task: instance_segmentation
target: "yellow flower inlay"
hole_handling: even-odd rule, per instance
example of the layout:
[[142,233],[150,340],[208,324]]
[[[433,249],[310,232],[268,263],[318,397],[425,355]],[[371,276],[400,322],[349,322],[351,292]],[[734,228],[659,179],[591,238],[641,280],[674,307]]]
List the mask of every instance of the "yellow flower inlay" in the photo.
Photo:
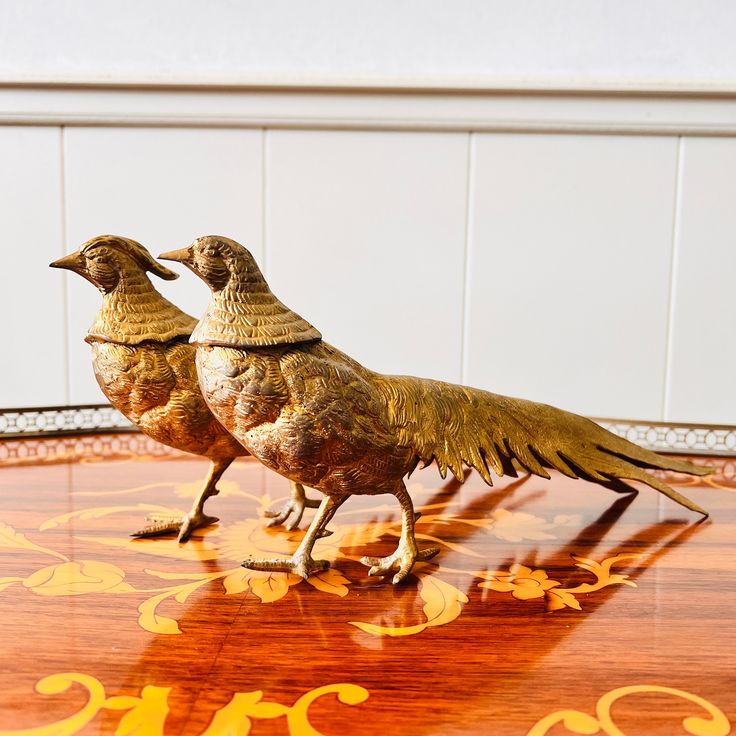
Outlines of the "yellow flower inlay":
[[520,564],[512,564],[507,573],[501,572],[490,573],[494,579],[480,584],[479,587],[489,588],[498,592],[511,592],[514,597],[520,600],[527,600],[535,598],[544,597],[547,590],[560,585],[559,582],[549,579],[546,572],[540,569],[535,570]]
[[86,560],[62,562],[38,570],[23,581],[24,586],[40,596],[65,596],[104,592],[129,592],[134,589],[124,581],[125,573],[118,567],[109,563]]

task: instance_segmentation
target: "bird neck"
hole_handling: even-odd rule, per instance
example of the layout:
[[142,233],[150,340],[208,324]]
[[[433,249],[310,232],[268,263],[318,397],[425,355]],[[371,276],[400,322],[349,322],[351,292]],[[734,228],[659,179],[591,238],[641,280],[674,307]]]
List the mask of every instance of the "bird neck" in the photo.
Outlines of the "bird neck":
[[262,347],[310,342],[321,339],[321,334],[312,325],[279,301],[269,288],[258,268],[234,273],[224,288],[213,292],[207,311],[190,339],[198,344],[219,345],[241,348]]
[[101,341],[128,344],[138,344],[145,341],[165,342],[176,337],[189,336],[196,324],[196,320],[185,313],[166,299],[156,290],[144,271],[123,273],[116,287],[108,293],[103,294],[102,305],[88,333],[87,341]]

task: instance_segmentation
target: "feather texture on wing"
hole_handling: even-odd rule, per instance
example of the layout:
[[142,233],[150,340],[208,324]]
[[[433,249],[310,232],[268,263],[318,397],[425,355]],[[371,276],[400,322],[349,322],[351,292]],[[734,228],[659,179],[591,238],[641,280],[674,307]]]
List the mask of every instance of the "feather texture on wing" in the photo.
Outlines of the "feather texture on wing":
[[571,478],[583,478],[620,491],[628,488],[623,480],[641,481],[658,490],[683,506],[707,516],[707,512],[644,469],[669,470],[704,476],[712,470],[686,461],[653,453],[613,434],[586,418],[543,404],[507,397],[476,389],[431,380],[400,376],[379,377],[391,424],[397,433],[401,445],[411,447],[424,466],[436,461],[443,478],[449,469],[460,481],[464,478],[463,464],[475,468],[488,484],[492,484],[490,473],[515,475],[513,460],[533,474],[549,479],[548,468],[553,468]]

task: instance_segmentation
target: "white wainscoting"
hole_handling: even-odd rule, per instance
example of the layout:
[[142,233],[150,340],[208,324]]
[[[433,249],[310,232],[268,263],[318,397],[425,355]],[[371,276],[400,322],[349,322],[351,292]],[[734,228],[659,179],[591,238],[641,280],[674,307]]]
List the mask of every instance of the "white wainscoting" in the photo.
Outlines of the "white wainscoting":
[[[432,376],[553,403],[585,414],[633,419],[736,424],[736,350],[734,346],[736,262],[736,96],[410,92],[344,90],[162,90],[0,87],[0,211],[3,233],[0,301],[5,337],[0,358],[0,408],[104,401],[93,378],[84,336],[100,297],[83,279],[48,269],[48,262],[102,231],[134,236],[155,253],[181,246],[204,233],[224,233],[247,244],[262,264],[278,296],[318,326],[325,338],[376,370]],[[162,292],[193,314],[202,313],[208,296],[202,283],[186,272],[178,282],[157,284]]]
[[465,344],[465,382],[512,395],[521,395],[597,416],[607,415],[661,417],[663,409],[678,143],[676,138],[626,136],[481,135],[474,139],[473,198],[468,257],[468,328]]

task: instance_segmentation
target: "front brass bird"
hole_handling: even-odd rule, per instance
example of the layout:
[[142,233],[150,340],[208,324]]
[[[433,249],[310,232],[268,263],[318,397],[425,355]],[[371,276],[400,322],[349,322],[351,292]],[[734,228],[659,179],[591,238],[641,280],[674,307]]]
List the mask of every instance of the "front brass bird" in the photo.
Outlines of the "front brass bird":
[[[102,306],[85,339],[91,346],[94,372],[100,387],[113,406],[150,437],[166,445],[211,459],[211,466],[203,488],[185,517],[149,516],[150,524],[132,536],[145,537],[177,532],[179,541],[185,542],[195,529],[217,522],[217,518],[204,514],[203,507],[208,498],[217,494],[217,483],[234,459],[248,454],[247,450],[222,427],[209,410],[200,392],[195,368],[195,348],[188,341],[197,321],[162,296],[154,287],[146,272],[150,272],[165,280],[177,279],[178,275],[157,262],[139,242],[123,237],[104,235],[89,240],[79,250],[51,263],[51,267],[73,270],[95,285],[103,295]],[[306,507],[317,508],[319,502],[306,498],[302,485],[292,480],[291,497],[279,512],[267,512],[273,524],[284,523],[293,512],[288,528],[297,528]]]
[[657,455],[614,435],[587,419],[549,406],[438,381],[404,376],[385,376],[369,370],[321,339],[320,332],[274,297],[250,252],[229,238],[204,235],[187,248],[166,253],[159,257],[183,263],[208,284],[212,293],[208,308],[192,335],[202,393],[216,417],[259,461],[290,479],[318,489],[325,495],[310,527],[292,558],[248,560],[242,564],[251,569],[291,571],[305,577],[330,565],[312,557],[313,546],[340,505],[352,494],[395,494],[402,508],[402,532],[396,551],[384,558],[363,557],[371,576],[394,572],[394,584],[406,578],[417,560],[428,560],[438,553],[438,547],[418,550],[414,532],[415,512],[403,479],[422,462],[424,467],[435,461],[444,478],[448,469],[460,480],[464,480],[464,466],[475,468],[490,486],[492,473],[515,475],[514,461],[530,473],[549,479],[549,467],[570,477],[586,479],[617,490],[633,490],[623,482],[624,478],[644,482],[690,510],[707,513],[643,468],[665,469],[703,476],[711,471],[686,461]]

